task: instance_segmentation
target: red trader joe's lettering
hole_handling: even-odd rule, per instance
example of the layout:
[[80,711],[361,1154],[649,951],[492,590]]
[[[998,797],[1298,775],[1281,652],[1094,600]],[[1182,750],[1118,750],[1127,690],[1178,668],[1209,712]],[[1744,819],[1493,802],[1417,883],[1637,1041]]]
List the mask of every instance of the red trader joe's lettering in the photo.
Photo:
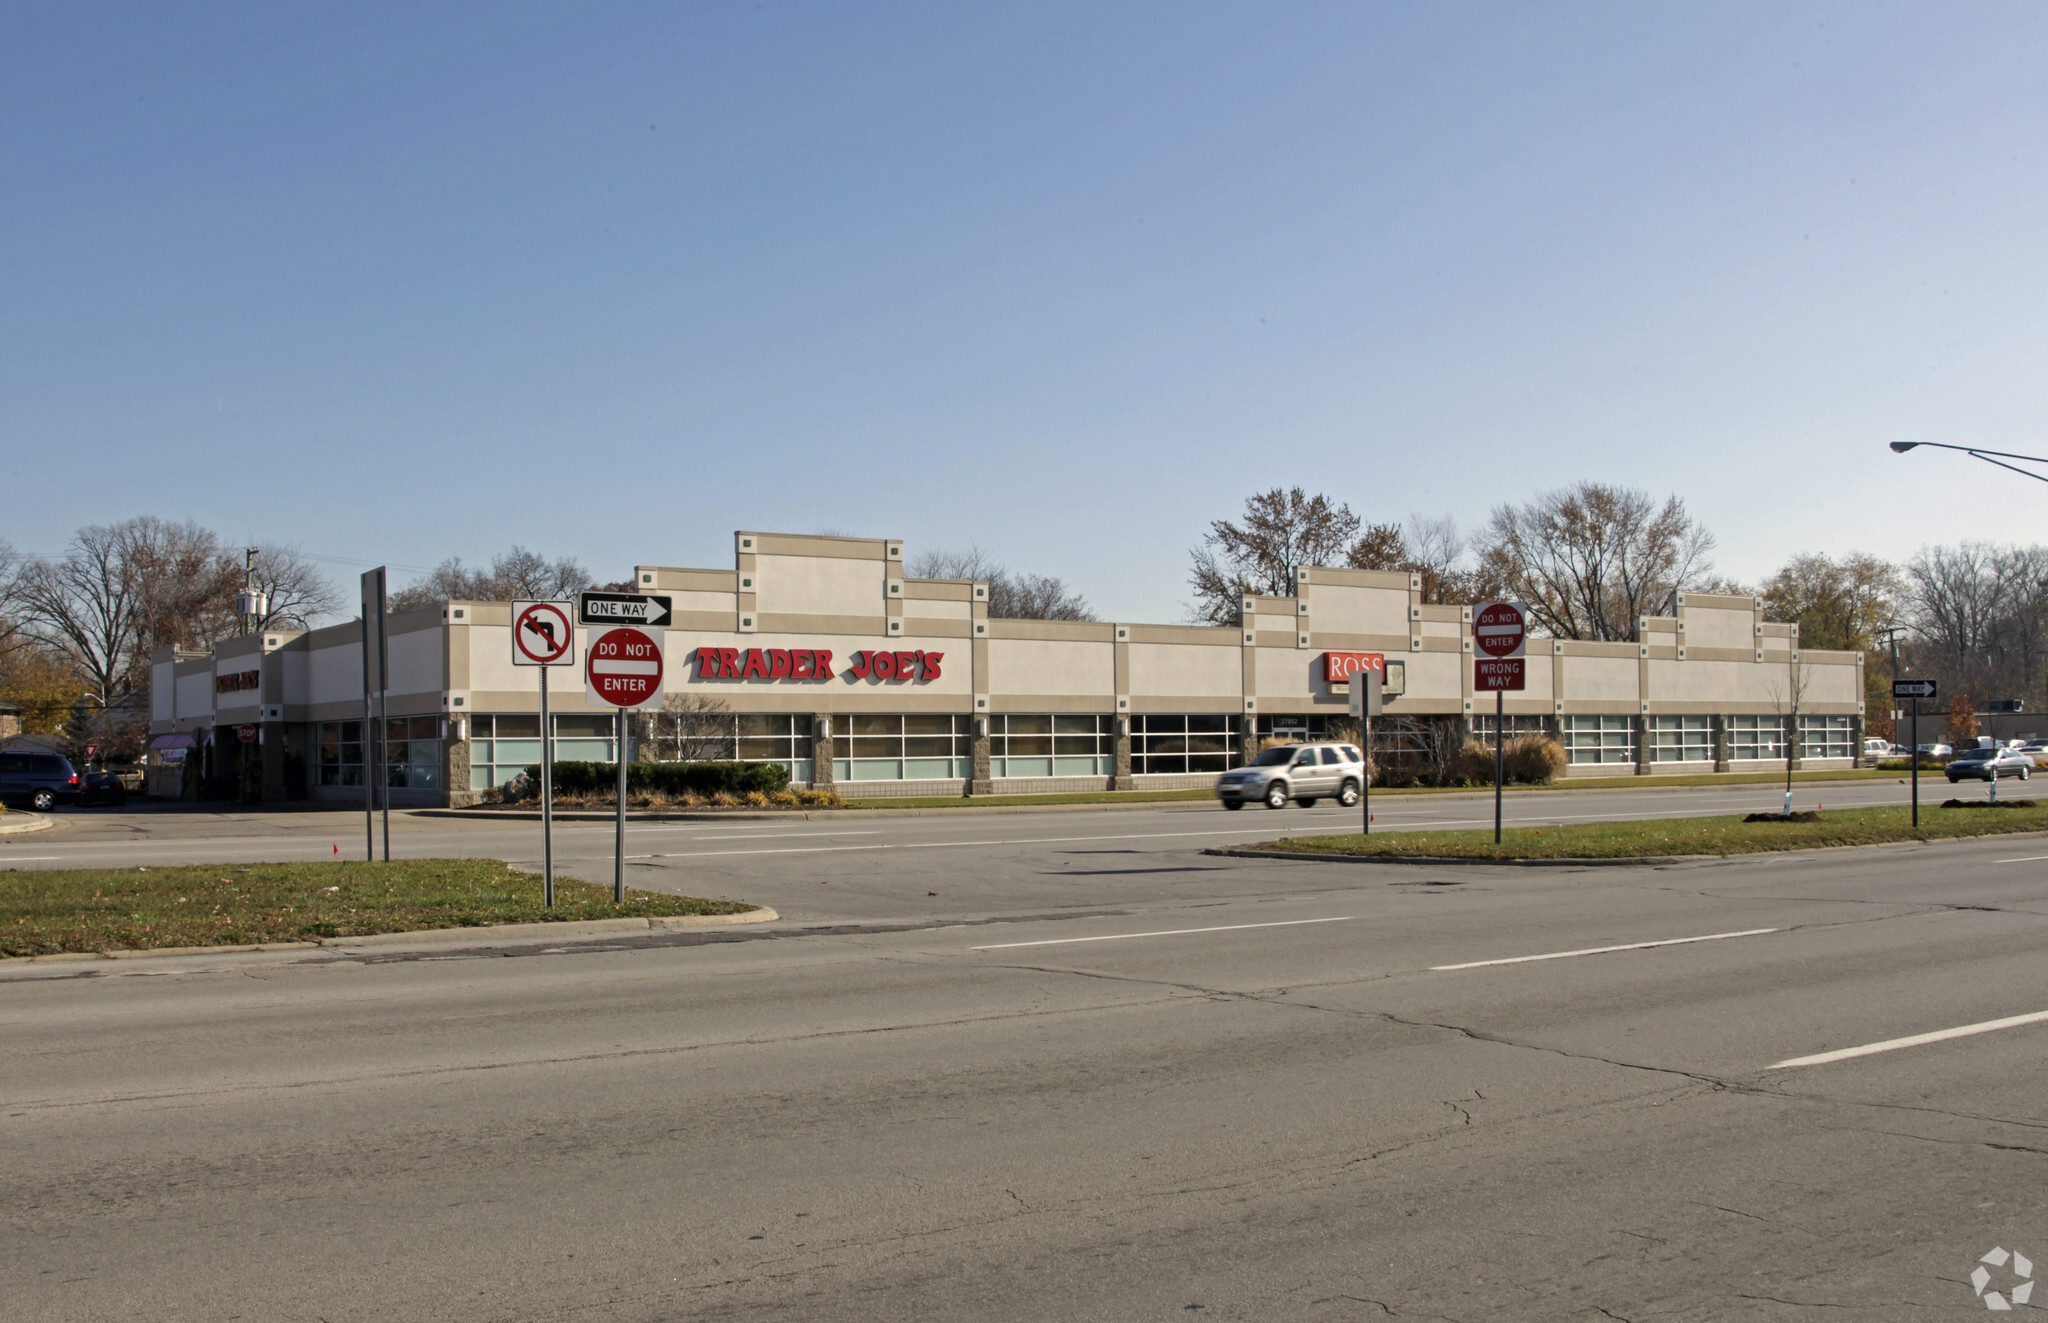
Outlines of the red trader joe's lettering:
[[[833,652],[825,649],[736,649],[705,646],[694,649],[698,679],[770,679],[825,680],[833,678]],[[864,651],[854,652],[848,673],[855,679],[930,681],[941,677],[944,652],[924,651]]]

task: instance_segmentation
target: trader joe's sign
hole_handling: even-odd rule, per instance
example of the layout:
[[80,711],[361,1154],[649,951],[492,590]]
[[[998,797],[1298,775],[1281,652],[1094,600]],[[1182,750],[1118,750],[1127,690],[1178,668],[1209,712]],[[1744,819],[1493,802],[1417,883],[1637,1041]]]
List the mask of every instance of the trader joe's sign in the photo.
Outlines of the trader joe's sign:
[[[804,648],[738,648],[700,647],[694,650],[698,680],[827,680],[835,677],[833,650]],[[890,651],[866,650],[854,652],[844,675],[854,679],[927,681],[939,678],[945,653],[920,650]]]

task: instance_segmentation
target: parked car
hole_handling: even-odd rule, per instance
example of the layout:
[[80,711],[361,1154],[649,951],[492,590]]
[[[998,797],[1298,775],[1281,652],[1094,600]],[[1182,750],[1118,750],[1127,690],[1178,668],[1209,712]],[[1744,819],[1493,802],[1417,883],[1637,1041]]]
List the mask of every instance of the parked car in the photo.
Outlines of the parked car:
[[2005,748],[1982,746],[1965,750],[1950,761],[1945,769],[1948,780],[1953,784],[1966,777],[1991,781],[1997,778],[2015,776],[2023,780],[2030,778],[2034,765],[2032,756]]
[[61,802],[76,802],[81,785],[81,777],[62,755],[34,753],[0,753],[0,800],[23,802],[36,811],[48,811]]
[[125,805],[128,793],[127,788],[120,774],[110,771],[92,771],[84,774],[77,802],[81,807],[99,805],[119,807]]
[[139,794],[145,789],[146,769],[141,763],[109,763],[103,765],[101,769],[118,777],[126,790],[131,794]]
[[1950,745],[1943,743],[1924,743],[1917,746],[1918,756],[1924,759],[1949,757],[1955,752]]
[[1906,757],[1906,751],[1903,746],[1895,745],[1885,740],[1877,738],[1866,738],[1863,742],[1863,755],[1866,760],[1876,761],[1896,757]]
[[1364,763],[1359,749],[1348,744],[1318,743],[1272,747],[1261,752],[1250,765],[1221,775],[1217,785],[1217,794],[1226,809],[1237,810],[1249,802],[1263,802],[1270,809],[1281,809],[1291,800],[1310,807],[1321,798],[1333,798],[1346,807],[1358,804],[1364,779]]

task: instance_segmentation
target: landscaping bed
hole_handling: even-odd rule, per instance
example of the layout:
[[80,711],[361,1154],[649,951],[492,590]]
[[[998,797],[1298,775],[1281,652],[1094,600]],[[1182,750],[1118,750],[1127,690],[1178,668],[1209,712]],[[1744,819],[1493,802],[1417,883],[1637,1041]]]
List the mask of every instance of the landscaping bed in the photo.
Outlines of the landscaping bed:
[[1923,807],[1917,831],[1907,806],[1829,810],[1816,813],[1814,820],[1747,822],[1735,815],[1508,829],[1496,846],[1491,829],[1444,831],[1398,831],[1279,839],[1241,848],[1252,850],[1327,855],[1523,860],[1528,859],[1587,859],[1725,855],[2048,831],[2048,806],[2015,806],[2009,811],[1985,813],[1945,807]]
[[184,866],[137,869],[0,870],[0,956],[306,941],[325,938],[515,923],[613,918],[733,914],[755,908],[742,903],[630,891],[624,904],[613,904],[610,888],[557,877],[555,908],[544,908],[543,878],[490,860],[440,860]]

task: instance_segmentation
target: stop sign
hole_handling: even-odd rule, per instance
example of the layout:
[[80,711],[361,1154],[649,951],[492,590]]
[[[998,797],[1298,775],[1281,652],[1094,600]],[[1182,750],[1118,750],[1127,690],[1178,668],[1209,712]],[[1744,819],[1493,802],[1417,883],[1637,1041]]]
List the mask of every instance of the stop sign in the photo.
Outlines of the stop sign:
[[662,631],[647,632],[630,626],[607,630],[590,639],[586,660],[586,686],[588,695],[594,700],[622,708],[639,708],[659,702],[662,694],[664,671]]
[[1480,654],[1496,659],[1521,657],[1525,655],[1527,627],[1527,606],[1520,602],[1496,602],[1483,605],[1474,615],[1474,646]]

